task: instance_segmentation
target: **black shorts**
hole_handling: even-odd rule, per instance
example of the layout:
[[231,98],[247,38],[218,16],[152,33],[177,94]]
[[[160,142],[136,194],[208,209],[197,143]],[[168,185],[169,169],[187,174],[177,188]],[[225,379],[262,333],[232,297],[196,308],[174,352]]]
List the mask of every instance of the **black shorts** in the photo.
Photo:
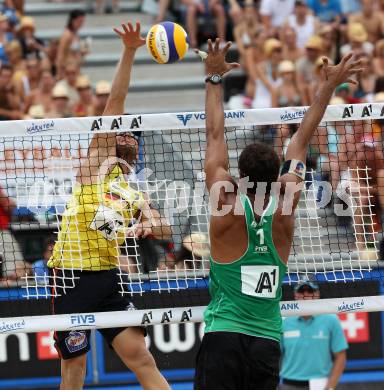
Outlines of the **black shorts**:
[[[121,281],[117,269],[102,271],[75,271],[55,269],[51,271],[55,275],[54,283],[56,286],[56,291],[60,296],[54,297],[52,301],[52,314],[92,313],[93,312],[112,311],[135,310],[134,306],[127,296],[120,294],[120,285]],[[70,331],[58,331],[54,333],[55,346],[59,354],[62,359],[68,359],[82,355],[86,353],[90,350],[90,330],[76,330]],[[127,327],[121,327],[117,328],[98,329],[111,347],[112,340]],[[73,288],[68,288],[63,289],[63,276],[65,276],[65,286],[70,286],[74,284]]]
[[281,352],[279,343],[272,339],[250,336],[244,334],[231,332],[211,332],[204,335],[197,357],[195,378],[194,385],[194,390],[276,390],[279,382],[279,363]]

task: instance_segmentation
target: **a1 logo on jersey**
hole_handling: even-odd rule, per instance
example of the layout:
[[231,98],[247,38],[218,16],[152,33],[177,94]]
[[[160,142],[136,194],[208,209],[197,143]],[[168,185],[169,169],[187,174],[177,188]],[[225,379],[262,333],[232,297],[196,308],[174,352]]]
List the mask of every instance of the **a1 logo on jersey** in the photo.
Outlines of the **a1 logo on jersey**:
[[255,266],[241,266],[241,271],[242,293],[248,295],[263,298],[275,298],[276,294],[279,284],[279,270],[278,266],[270,266],[259,265]]

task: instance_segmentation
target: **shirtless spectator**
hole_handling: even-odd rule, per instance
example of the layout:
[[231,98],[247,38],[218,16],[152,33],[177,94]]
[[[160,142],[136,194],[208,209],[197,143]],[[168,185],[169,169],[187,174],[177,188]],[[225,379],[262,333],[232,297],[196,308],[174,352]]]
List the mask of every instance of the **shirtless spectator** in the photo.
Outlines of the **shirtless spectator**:
[[0,66],[0,120],[15,120],[23,118],[23,113],[21,108],[21,104],[20,100],[18,96],[15,92],[15,89],[12,84],[12,71],[11,67],[7,65]]
[[24,104],[30,96],[35,90],[39,88],[41,76],[41,60],[35,58],[31,58],[26,61],[26,74],[16,83],[15,88],[16,86],[16,92]]
[[361,12],[354,14],[350,15],[349,20],[348,18],[349,23],[359,23],[363,25],[365,29],[368,34],[368,41],[374,44],[383,37],[384,29],[384,21],[381,15],[375,9],[375,2],[372,0],[361,0],[362,8]]
[[379,41],[378,41],[375,48],[375,54],[373,60],[373,66],[374,72],[377,77],[383,77],[384,75],[384,39],[383,39]]

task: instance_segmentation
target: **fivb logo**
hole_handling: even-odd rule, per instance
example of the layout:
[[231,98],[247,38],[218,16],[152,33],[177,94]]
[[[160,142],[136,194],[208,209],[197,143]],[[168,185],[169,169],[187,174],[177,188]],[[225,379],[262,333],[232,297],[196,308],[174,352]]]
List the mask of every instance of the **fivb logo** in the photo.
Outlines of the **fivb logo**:
[[71,315],[70,317],[70,321],[72,325],[71,327],[75,327],[83,325],[94,325],[96,321],[95,316],[92,314],[81,314],[77,315]]
[[[203,121],[207,118],[205,113],[195,113],[193,114],[184,114],[186,115],[181,114],[177,115],[177,118],[182,122],[184,126],[186,126],[188,122],[192,119]],[[245,111],[236,111],[234,112],[225,112],[224,114],[224,118],[227,119],[234,119],[232,118],[239,119],[244,119],[245,117]]]

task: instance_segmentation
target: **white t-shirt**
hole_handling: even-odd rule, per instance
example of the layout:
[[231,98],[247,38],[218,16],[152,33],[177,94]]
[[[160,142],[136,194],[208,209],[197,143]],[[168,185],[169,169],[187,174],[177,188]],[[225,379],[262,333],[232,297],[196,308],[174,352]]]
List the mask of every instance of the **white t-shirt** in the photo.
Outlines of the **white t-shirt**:
[[288,17],[288,24],[296,31],[297,41],[297,45],[300,49],[304,48],[309,38],[315,34],[315,20],[316,20],[314,16],[309,14],[306,17],[305,23],[302,25],[298,25],[296,17],[294,14]]
[[294,8],[295,0],[262,0],[260,7],[260,14],[263,16],[271,16],[271,23],[273,27],[279,27],[283,24],[287,17],[293,13]]

